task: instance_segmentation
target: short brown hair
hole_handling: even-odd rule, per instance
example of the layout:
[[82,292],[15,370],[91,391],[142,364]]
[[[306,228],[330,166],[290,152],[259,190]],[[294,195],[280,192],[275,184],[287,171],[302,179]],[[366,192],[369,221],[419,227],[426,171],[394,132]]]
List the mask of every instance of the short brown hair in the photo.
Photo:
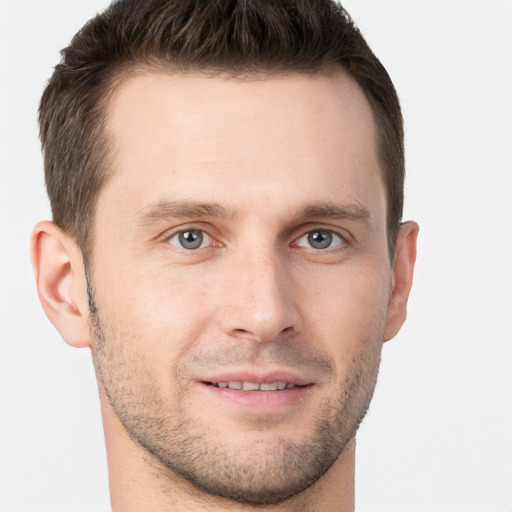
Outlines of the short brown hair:
[[70,45],[61,52],[62,56],[44,92],[39,109],[40,134],[44,155],[46,185],[51,204],[54,222],[74,237],[86,257],[90,248],[96,200],[102,187],[112,173],[112,157],[106,130],[108,100],[117,82],[132,70],[139,68],[226,73],[231,76],[269,75],[286,72],[315,73],[337,65],[343,67],[359,84],[371,105],[378,131],[378,149],[387,195],[387,224],[389,250],[392,256],[402,215],[404,174],[403,122],[398,98],[390,77],[342,6],[333,0],[118,0],[86,24],[73,38]]

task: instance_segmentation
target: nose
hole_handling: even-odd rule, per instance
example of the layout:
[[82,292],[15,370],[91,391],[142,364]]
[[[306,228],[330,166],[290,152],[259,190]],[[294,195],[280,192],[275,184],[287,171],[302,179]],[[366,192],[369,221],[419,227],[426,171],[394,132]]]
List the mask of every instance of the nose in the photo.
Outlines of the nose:
[[271,250],[267,255],[262,250],[257,253],[253,252],[249,255],[240,255],[237,259],[237,263],[231,267],[228,277],[223,288],[224,295],[221,322],[222,331],[230,336],[262,342],[272,341],[284,334],[289,336],[297,333],[301,327],[301,319],[298,307],[298,297],[294,294],[293,285],[289,270],[285,262],[281,261]]

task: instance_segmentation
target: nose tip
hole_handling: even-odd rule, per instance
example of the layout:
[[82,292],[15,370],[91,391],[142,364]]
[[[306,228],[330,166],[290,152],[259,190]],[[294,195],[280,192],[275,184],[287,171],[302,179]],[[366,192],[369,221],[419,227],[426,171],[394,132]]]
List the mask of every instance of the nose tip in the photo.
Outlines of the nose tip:
[[257,311],[250,311],[244,312],[243,320],[239,315],[240,321],[236,323],[244,327],[234,327],[235,324],[224,329],[231,337],[247,339],[263,343],[273,340],[284,334],[291,334],[297,330],[297,322],[289,315],[283,315],[276,311],[270,316]]
[[284,334],[290,335],[300,330],[301,319],[292,288],[292,284],[286,273],[279,269],[277,263],[265,259],[263,263],[248,265],[236,272],[236,276],[226,290],[226,299],[222,317],[222,330],[231,337],[241,338],[261,342],[271,341]]

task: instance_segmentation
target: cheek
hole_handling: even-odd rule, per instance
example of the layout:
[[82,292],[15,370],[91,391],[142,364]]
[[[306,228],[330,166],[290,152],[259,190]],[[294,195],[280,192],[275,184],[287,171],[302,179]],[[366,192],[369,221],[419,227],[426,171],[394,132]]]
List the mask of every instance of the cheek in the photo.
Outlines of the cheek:
[[[312,279],[305,285],[310,293],[303,293],[304,300],[301,307],[310,335],[321,334],[325,344],[343,348],[347,357],[361,349],[361,344],[371,342],[379,345],[383,340],[384,329],[389,293],[389,280],[386,272],[370,267],[364,269],[358,268],[341,268],[332,273],[327,279]],[[323,282],[322,287],[317,284]]]
[[147,269],[137,274],[133,269],[129,272],[118,268],[115,274],[95,276],[97,296],[99,301],[98,308],[103,319],[107,321],[111,330],[117,333],[117,337],[130,338],[130,351],[139,353],[150,365],[172,367],[181,356],[187,353],[198,339],[200,334],[208,320],[208,293],[204,286],[185,273],[165,271],[157,268]]

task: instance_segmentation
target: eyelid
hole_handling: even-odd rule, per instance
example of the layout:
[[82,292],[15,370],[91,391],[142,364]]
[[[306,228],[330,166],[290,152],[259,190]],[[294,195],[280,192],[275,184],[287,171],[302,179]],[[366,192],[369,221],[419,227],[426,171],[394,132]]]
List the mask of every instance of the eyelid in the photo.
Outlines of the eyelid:
[[[218,241],[218,238],[212,234],[212,229],[209,229],[209,226],[204,226],[204,223],[190,222],[192,223],[183,224],[167,230],[157,238],[166,244],[171,245],[177,249],[188,253],[196,251],[200,249],[206,249],[209,247],[218,247],[222,246],[222,243]],[[195,249],[187,249],[174,244],[170,244],[170,239],[179,234],[187,232],[188,231],[199,231],[201,232],[210,239],[209,245]]]
[[[305,236],[312,232],[319,231],[323,231],[332,233],[340,238],[342,243],[332,248],[354,244],[354,240],[351,234],[344,229],[335,226],[312,223],[305,226],[301,226],[300,230],[297,230],[298,234],[294,236],[291,245],[296,245],[299,240]],[[327,252],[330,248],[322,250]],[[317,249],[311,249],[314,250],[319,250]]]
[[[314,229],[308,231],[298,238],[294,244],[300,247],[310,250],[322,252],[326,252],[330,250],[339,250],[345,245],[346,241],[342,235],[333,230],[321,229]],[[332,235],[331,245],[327,247],[323,248],[313,247],[309,242],[308,238],[311,233],[317,233],[322,232],[328,233]],[[305,243],[302,245],[300,243],[302,239],[306,239]]]
[[[172,234],[167,238],[167,242],[181,250],[188,251],[196,251],[200,249],[203,249],[211,245],[212,238],[207,232],[203,230],[193,229],[185,229],[187,230],[178,231]],[[194,248],[190,248],[182,247],[178,242],[173,244],[172,240],[177,237],[184,233],[191,232],[191,231],[200,232],[202,235],[201,246]]]
[[[311,222],[311,223],[294,230],[297,234],[293,236],[290,247],[296,246],[298,241],[303,237],[312,232],[317,231],[325,231],[330,232],[337,236],[341,239],[341,243],[331,248],[323,249],[319,249],[309,248],[314,251],[323,251],[325,252],[342,248],[346,246],[354,244],[354,240],[351,234],[344,229],[335,226],[329,225],[328,226]],[[208,223],[190,221],[192,222],[176,226],[163,232],[157,239],[169,245],[169,240],[174,236],[181,233],[192,230],[202,231],[210,239],[210,243],[200,249],[206,249],[209,247],[223,247],[225,244],[219,241],[219,236],[211,232],[216,230]],[[189,253],[200,250],[180,248],[185,252]],[[180,249],[177,245],[172,245],[178,249]]]

